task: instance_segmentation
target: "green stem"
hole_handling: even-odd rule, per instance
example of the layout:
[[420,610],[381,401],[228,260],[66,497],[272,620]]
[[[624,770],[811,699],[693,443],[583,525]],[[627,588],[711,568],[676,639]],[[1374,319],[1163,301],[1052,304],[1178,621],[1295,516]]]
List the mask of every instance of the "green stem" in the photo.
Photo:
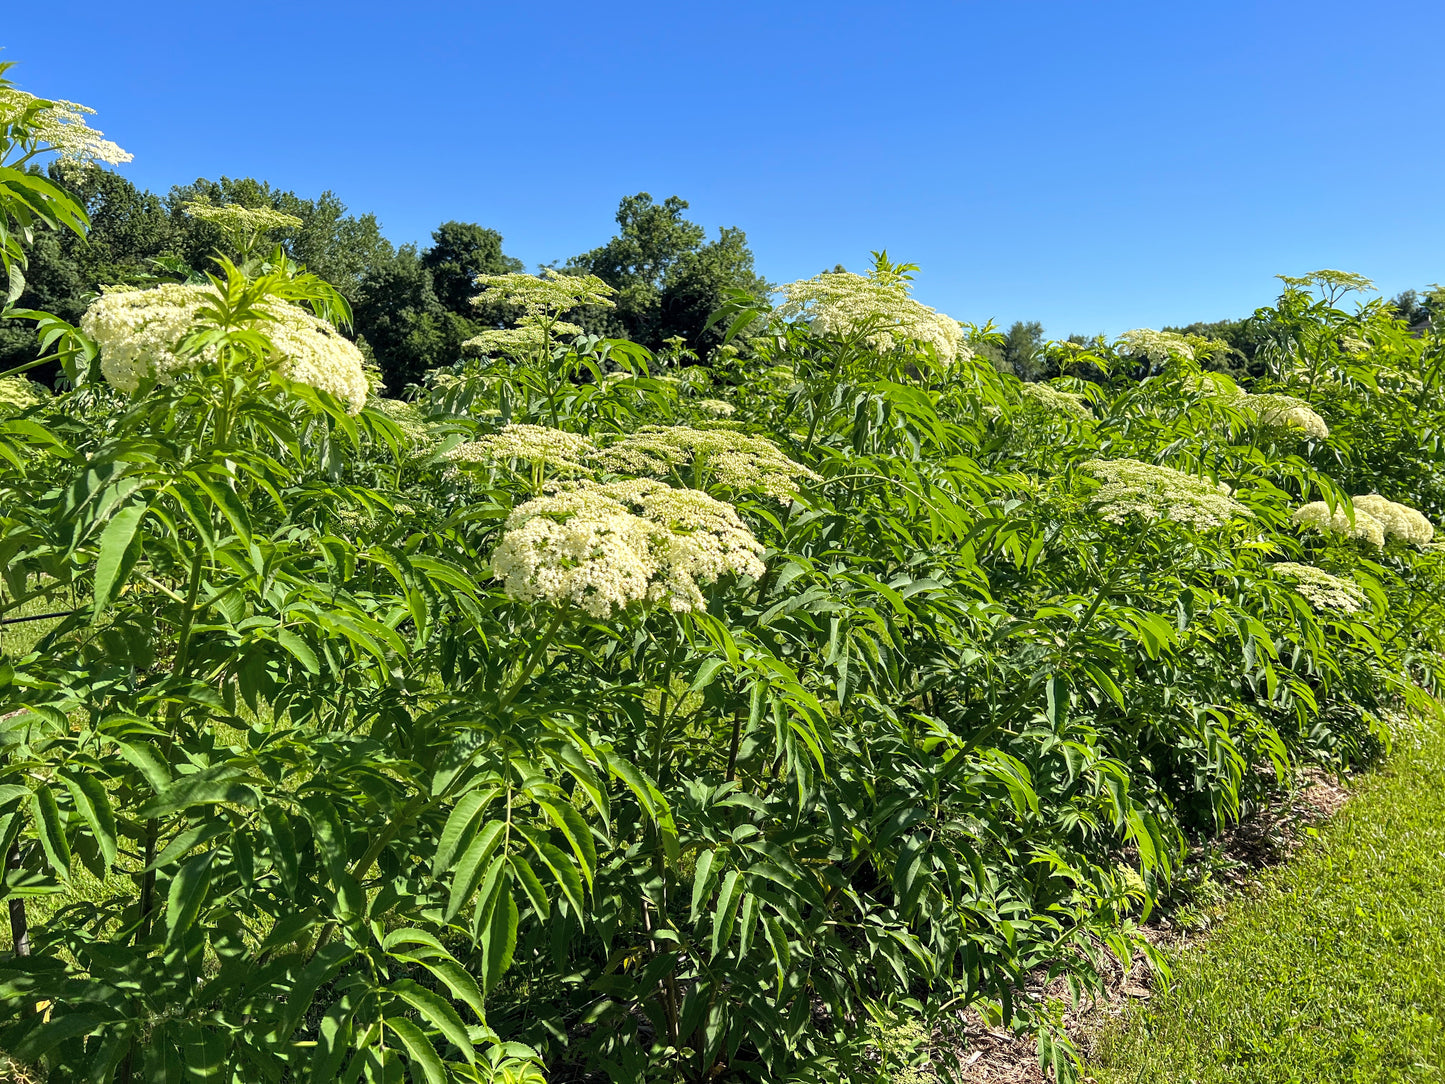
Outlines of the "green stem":
[[1066,660],[1070,649],[1078,637],[1085,631],[1105,599],[1130,561],[1137,553],[1149,533],[1147,528],[1139,530],[1130,546],[1114,563],[1106,580],[1100,587],[1088,609],[1074,626],[1061,651],[1061,657]]
[[[177,637],[177,650],[171,673],[173,677],[183,677],[188,666],[195,614],[202,576],[204,552],[199,543],[194,548],[186,595]],[[142,876],[139,905],[139,919],[136,934],[137,943],[149,936],[155,905],[156,872],[153,867],[158,839],[159,822],[153,818],[146,821],[143,838],[145,871]],[[167,710],[166,728],[168,735],[177,723],[181,709],[178,701],[173,701]]]
[[497,709],[499,714],[509,706],[531,676],[549,646],[565,617],[565,610],[559,607],[554,613],[552,620],[526,662],[517,680],[509,691],[499,701]]

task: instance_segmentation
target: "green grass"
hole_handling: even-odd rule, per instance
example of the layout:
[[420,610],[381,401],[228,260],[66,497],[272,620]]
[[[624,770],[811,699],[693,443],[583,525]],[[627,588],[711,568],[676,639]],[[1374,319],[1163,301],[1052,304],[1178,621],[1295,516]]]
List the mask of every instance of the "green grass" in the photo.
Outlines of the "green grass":
[[1364,778],[1349,802],[1313,843],[1287,864],[1265,875],[1261,892],[1234,904],[1213,934],[1174,961],[1174,985],[1100,1036],[1089,1071],[1100,1084],[1213,1084],[1217,1082],[1382,1084],[1445,1081],[1445,730],[1433,722],[1400,739],[1385,766]]

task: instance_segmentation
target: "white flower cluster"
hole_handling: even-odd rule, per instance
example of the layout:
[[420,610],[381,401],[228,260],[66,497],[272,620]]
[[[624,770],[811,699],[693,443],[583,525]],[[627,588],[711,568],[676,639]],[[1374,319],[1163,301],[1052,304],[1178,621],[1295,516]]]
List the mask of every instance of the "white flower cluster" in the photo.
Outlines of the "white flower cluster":
[[1123,333],[1116,339],[1115,348],[1118,352],[1137,358],[1145,358],[1156,364],[1166,362],[1172,357],[1181,357],[1187,360],[1193,360],[1195,356],[1193,347],[1184,337],[1175,333],[1158,331],[1150,329],[1134,329]]
[[476,276],[475,283],[484,290],[472,302],[479,304],[497,300],[522,308],[527,316],[551,318],[578,307],[596,306],[610,308],[615,307],[611,298],[616,291],[594,275],[569,275],[547,268],[538,276],[516,273]]
[[600,619],[635,603],[663,603],[677,613],[704,609],[706,605],[699,584],[711,583],[727,573],[756,577],[763,575],[762,547],[731,506],[696,490],[677,489],[646,478],[606,484],[580,482],[517,506],[506,521],[502,540],[491,557],[493,576],[504,581],[504,590],[514,598],[573,605]]
[[372,397],[367,402],[367,408],[373,410],[389,419],[398,429],[405,444],[411,448],[422,448],[432,445],[435,441],[422,413],[414,403],[390,398]]
[[[110,385],[132,394],[147,377],[165,383],[196,363],[196,358],[177,355],[177,343],[194,325],[200,308],[216,296],[210,286],[168,284],[144,290],[114,289],[103,293],[82,316],[81,327],[100,347],[102,372]],[[271,319],[255,328],[268,337],[281,359],[281,372],[289,379],[331,393],[346,402],[354,414],[362,409],[369,391],[360,351],[331,325],[298,306],[273,297],[260,306]],[[198,355],[203,362],[214,362],[218,354],[214,345]]]
[[1166,518],[1200,530],[1218,527],[1237,517],[1253,515],[1242,505],[1233,499],[1227,486],[1167,467],[1131,459],[1091,460],[1081,465],[1084,470],[1106,481],[1093,498],[1102,516],[1108,522],[1123,523],[1135,515],[1149,522]]
[[700,430],[684,426],[646,426],[599,451],[593,460],[612,473],[665,477],[672,473],[708,476],[734,492],[760,492],[786,504],[797,495],[799,481],[821,481],[819,474],[789,458],[773,443],[764,438],[725,429]]
[[1195,385],[1203,395],[1223,401],[1227,405],[1251,415],[1262,425],[1301,430],[1310,438],[1322,440],[1329,436],[1329,428],[1323,418],[1304,400],[1286,394],[1272,393],[1251,394],[1241,389],[1226,375],[1215,373],[1199,373],[1195,379]]
[[522,461],[568,473],[590,473],[584,459],[596,450],[592,442],[583,436],[550,427],[527,424],[512,423],[506,425],[497,433],[483,436],[474,441],[458,445],[446,453],[446,458],[461,464],[482,464],[503,461]]
[[235,204],[216,206],[204,201],[189,201],[181,206],[189,216],[215,225],[223,231],[233,234],[256,234],[273,229],[293,229],[304,225],[301,218],[269,208],[250,208]]
[[1366,597],[1362,589],[1354,581],[1333,576],[1316,567],[1288,562],[1279,562],[1271,566],[1276,573],[1294,582],[1294,590],[1316,610],[1330,609],[1348,613],[1360,612],[1366,605]]
[[722,400],[714,399],[702,399],[695,404],[698,409],[717,417],[729,417],[734,414],[736,409],[732,404]]
[[1352,539],[1365,541],[1377,547],[1383,547],[1385,539],[1385,530],[1380,520],[1362,508],[1355,508],[1352,522],[1349,512],[1342,505],[1332,509],[1325,501],[1315,501],[1303,505],[1293,513],[1292,521],[1298,525],[1317,530],[1343,534]]
[[1323,440],[1329,436],[1329,428],[1323,418],[1305,401],[1289,395],[1275,393],[1249,394],[1241,392],[1236,402],[1244,408],[1251,411],[1262,425],[1301,430],[1309,438]]
[[501,355],[515,357],[535,353],[538,349],[548,347],[552,341],[578,337],[584,332],[580,326],[562,321],[547,322],[536,316],[525,316],[516,327],[484,330],[461,345],[464,350],[488,356]]
[[1408,543],[1423,545],[1430,542],[1435,534],[1435,527],[1424,514],[1410,506],[1391,501],[1375,493],[1353,497],[1352,502],[1357,516],[1362,510],[1380,522],[1387,536],[1394,536]]
[[[111,141],[102,138],[103,133],[88,126],[84,117],[96,114],[92,108],[64,100],[50,99],[34,115],[29,131],[33,138],[48,145],[62,160],[84,162],[99,161],[111,164],[119,164],[133,161],[133,156]],[[35,96],[11,87],[0,87],[0,123],[12,124],[37,100]]]
[[960,323],[910,298],[907,280],[883,281],[847,272],[829,272],[781,287],[784,299],[774,312],[776,318],[787,320],[803,317],[809,321],[813,330],[822,335],[846,336],[861,331],[865,342],[880,353],[889,353],[897,346],[910,341],[932,347],[940,360],[946,364],[971,357]]
[[1092,422],[1095,418],[1082,395],[1065,391],[1043,382],[1024,382],[1019,389],[1022,402],[1056,415],[1072,415],[1083,421]]
[[39,405],[49,398],[48,389],[22,376],[0,377],[0,418],[16,415],[33,406]]

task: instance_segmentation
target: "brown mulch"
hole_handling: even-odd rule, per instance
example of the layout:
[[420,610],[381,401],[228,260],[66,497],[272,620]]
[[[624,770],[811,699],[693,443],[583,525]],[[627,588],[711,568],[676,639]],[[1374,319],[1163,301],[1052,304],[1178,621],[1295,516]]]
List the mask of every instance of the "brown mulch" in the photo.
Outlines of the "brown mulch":
[[[1331,818],[1349,798],[1349,791],[1323,772],[1311,770],[1293,792],[1250,814],[1214,842],[1227,862],[1220,876],[1234,891],[1247,891],[1260,872],[1287,859],[1308,837],[1305,830]],[[1034,1038],[991,1027],[971,1008],[963,1015],[959,1048],[935,1052],[935,1058],[949,1058],[955,1067],[951,1078],[963,1084],[1052,1084],[1039,1066]],[[1082,1053],[1088,1055],[1092,1038],[1104,1024],[1123,1015],[1132,1003],[1152,998],[1155,978],[1143,955],[1137,953],[1126,968],[1106,952],[1102,993],[1070,1006],[1063,1014],[1064,1031]],[[1177,948],[1189,945],[1191,936],[1170,921],[1167,914],[1158,914],[1142,929],[1143,936],[1155,948]],[[1030,985],[1028,995],[1070,1001],[1063,979]]]

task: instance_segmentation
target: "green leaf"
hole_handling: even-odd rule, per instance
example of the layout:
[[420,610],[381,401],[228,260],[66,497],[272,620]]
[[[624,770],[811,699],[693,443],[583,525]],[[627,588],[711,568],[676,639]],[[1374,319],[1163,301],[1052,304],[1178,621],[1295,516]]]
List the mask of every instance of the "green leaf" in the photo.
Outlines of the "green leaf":
[[447,1084],[446,1068],[429,1040],[417,1025],[405,1017],[387,1017],[384,1022],[400,1039],[410,1062],[423,1073],[428,1084]]
[[390,992],[416,1009],[422,1018],[438,1030],[460,1050],[469,1063],[475,1063],[475,1054],[465,1025],[455,1010],[444,998],[408,979],[401,979],[388,986]]
[[445,921],[449,922],[467,904],[487,868],[486,863],[501,841],[506,827],[505,822],[493,821],[486,825],[471,842],[457,866],[445,914]]
[[92,620],[98,619],[111,602],[125,571],[134,560],[131,549],[138,527],[149,510],[148,505],[136,503],[128,506],[113,515],[101,535],[96,563]]
[[484,988],[489,991],[494,988],[511,965],[516,944],[518,927],[518,909],[507,882],[508,878],[502,877],[479,940],[485,955],[485,969]]
[[432,872],[434,877],[439,877],[451,870],[464,843],[470,841],[475,823],[487,806],[500,792],[497,787],[484,790],[473,790],[464,795],[456,804],[444,825],[433,861]]
[[583,902],[583,883],[571,857],[547,841],[541,833],[521,827],[521,831],[543,862],[551,871],[557,883],[571,906],[576,917],[581,921],[586,914]]
[[94,775],[66,773],[60,776],[69,791],[76,809],[87,823],[97,842],[107,868],[114,864],[117,850],[116,822],[104,785]]
[[50,867],[62,881],[70,881],[71,853],[65,830],[65,824],[54,795],[49,785],[41,784],[34,792],[32,798],[36,826],[40,842]]
[[740,902],[739,889],[742,874],[736,870],[731,870],[724,878],[716,907],[711,942],[711,958],[715,959],[730,941],[738,904]]
[[695,869],[689,920],[696,923],[704,901],[711,896],[710,875],[716,856],[716,849],[706,849],[699,854]]
[[597,854],[591,830],[579,812],[569,804],[551,802],[538,798],[538,805],[557,826],[577,857],[584,877],[590,889],[592,885],[593,872],[597,863]]
[[285,628],[277,630],[276,641],[301,663],[308,673],[315,675],[320,673],[319,663],[315,654],[305,640],[294,631]]
[[550,902],[547,897],[543,884],[529,863],[521,855],[512,855],[509,860],[514,873],[524,892],[540,919],[545,922],[550,917]]
[[299,870],[299,856],[294,832],[288,814],[280,807],[274,804],[266,807],[263,813],[268,849],[275,869],[288,894],[294,898],[298,886]]
[[187,932],[194,923],[205,900],[211,881],[211,869],[216,852],[210,852],[192,857],[184,864],[172,880],[168,893],[166,914],[167,944],[172,944]]

